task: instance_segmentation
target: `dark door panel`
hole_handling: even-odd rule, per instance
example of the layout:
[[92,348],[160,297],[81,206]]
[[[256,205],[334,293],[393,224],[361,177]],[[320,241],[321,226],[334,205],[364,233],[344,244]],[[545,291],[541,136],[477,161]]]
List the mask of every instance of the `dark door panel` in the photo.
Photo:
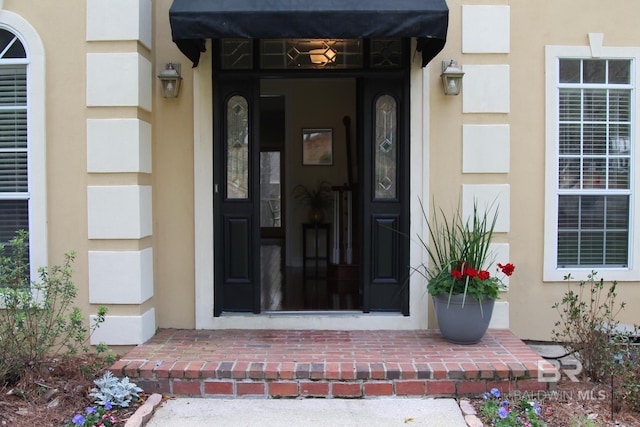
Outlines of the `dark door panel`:
[[258,83],[256,79],[219,79],[214,86],[214,104],[220,108],[215,108],[214,121],[214,252],[215,256],[214,315],[218,316],[224,311],[238,311],[259,313],[260,309],[259,256],[260,245],[259,200],[259,145],[257,128],[258,112]]
[[390,78],[364,78],[361,84],[361,123],[363,155],[362,197],[363,227],[362,273],[363,307],[365,312],[376,311],[401,312],[408,316],[408,289],[407,282],[409,261],[408,238],[408,224],[409,181],[408,160],[409,140],[405,81],[401,76]]

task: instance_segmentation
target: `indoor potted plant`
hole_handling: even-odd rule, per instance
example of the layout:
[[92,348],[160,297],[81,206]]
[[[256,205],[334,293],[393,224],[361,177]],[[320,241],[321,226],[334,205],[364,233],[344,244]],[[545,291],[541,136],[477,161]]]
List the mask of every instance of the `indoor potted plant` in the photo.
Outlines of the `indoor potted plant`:
[[[481,213],[474,202],[473,214],[465,220],[460,211],[456,211],[452,217],[440,210],[439,215],[434,211],[433,219],[429,220],[423,208],[423,214],[428,225],[428,239],[419,238],[428,255],[428,264],[422,265],[415,269],[426,278],[428,292],[433,297],[435,311],[441,333],[449,341],[461,344],[471,344],[480,341],[487,329],[492,315],[494,303],[505,286],[500,278],[491,275],[486,269],[494,260],[489,250],[497,218],[497,208],[491,217],[487,210]],[[496,270],[509,277],[515,268],[513,264],[498,264]]]
[[319,181],[315,187],[308,187],[302,184],[297,185],[293,190],[293,196],[300,204],[309,208],[309,221],[312,223],[320,223],[324,222],[325,209],[332,205],[332,188],[330,183],[326,181]]

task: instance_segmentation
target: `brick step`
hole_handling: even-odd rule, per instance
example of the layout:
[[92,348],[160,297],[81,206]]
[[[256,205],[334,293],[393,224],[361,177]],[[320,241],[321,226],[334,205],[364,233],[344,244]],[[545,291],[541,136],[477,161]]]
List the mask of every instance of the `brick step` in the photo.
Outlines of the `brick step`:
[[124,356],[110,368],[115,375],[129,377],[147,392],[199,397],[321,397],[362,398],[378,396],[445,396],[454,397],[479,395],[495,387],[503,391],[537,392],[547,390],[551,382],[538,381],[539,370],[553,367],[507,331],[491,331],[481,345],[463,346],[446,343],[436,332],[390,331],[193,331],[162,330],[148,343],[137,347]]
[[480,380],[399,380],[344,381],[320,380],[244,380],[202,379],[163,379],[139,379],[136,383],[144,389],[147,394],[157,393],[187,397],[236,398],[246,397],[279,398],[357,398],[380,397],[453,397],[478,396],[495,387],[506,393],[515,391],[535,393],[547,390],[546,384],[532,379],[524,379],[496,381]]
[[467,396],[478,395],[495,387],[503,391],[537,392],[547,390],[548,382],[537,382],[537,367],[532,370],[520,364],[477,367],[467,364],[460,366],[436,363],[419,366],[387,366],[383,363],[364,364],[332,363],[295,364],[291,363],[277,364],[223,362],[219,363],[194,362],[126,361],[121,360],[111,367],[117,376],[128,376],[147,392],[202,397],[237,397],[252,396],[275,397],[325,397],[360,398],[378,396]]

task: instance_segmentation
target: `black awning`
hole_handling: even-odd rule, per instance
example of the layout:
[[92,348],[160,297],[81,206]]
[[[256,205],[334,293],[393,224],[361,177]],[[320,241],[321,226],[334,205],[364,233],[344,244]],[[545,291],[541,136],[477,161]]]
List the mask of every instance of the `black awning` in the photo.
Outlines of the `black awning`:
[[206,39],[231,38],[250,38],[254,39],[271,38],[388,38],[418,37],[418,51],[422,52],[424,66],[444,47],[448,24],[448,8],[444,0],[174,0],[169,12],[173,40],[182,52],[197,66]]

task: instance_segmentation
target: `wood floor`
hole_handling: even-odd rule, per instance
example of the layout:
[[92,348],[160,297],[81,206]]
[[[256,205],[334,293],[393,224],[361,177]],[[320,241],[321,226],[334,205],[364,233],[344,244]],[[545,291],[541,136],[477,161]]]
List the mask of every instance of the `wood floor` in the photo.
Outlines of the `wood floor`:
[[358,280],[336,279],[327,270],[327,266],[319,266],[317,273],[315,268],[308,269],[304,278],[302,267],[284,267],[284,246],[282,240],[272,239],[263,239],[261,247],[261,311],[331,311],[335,310],[360,311],[361,307]]

